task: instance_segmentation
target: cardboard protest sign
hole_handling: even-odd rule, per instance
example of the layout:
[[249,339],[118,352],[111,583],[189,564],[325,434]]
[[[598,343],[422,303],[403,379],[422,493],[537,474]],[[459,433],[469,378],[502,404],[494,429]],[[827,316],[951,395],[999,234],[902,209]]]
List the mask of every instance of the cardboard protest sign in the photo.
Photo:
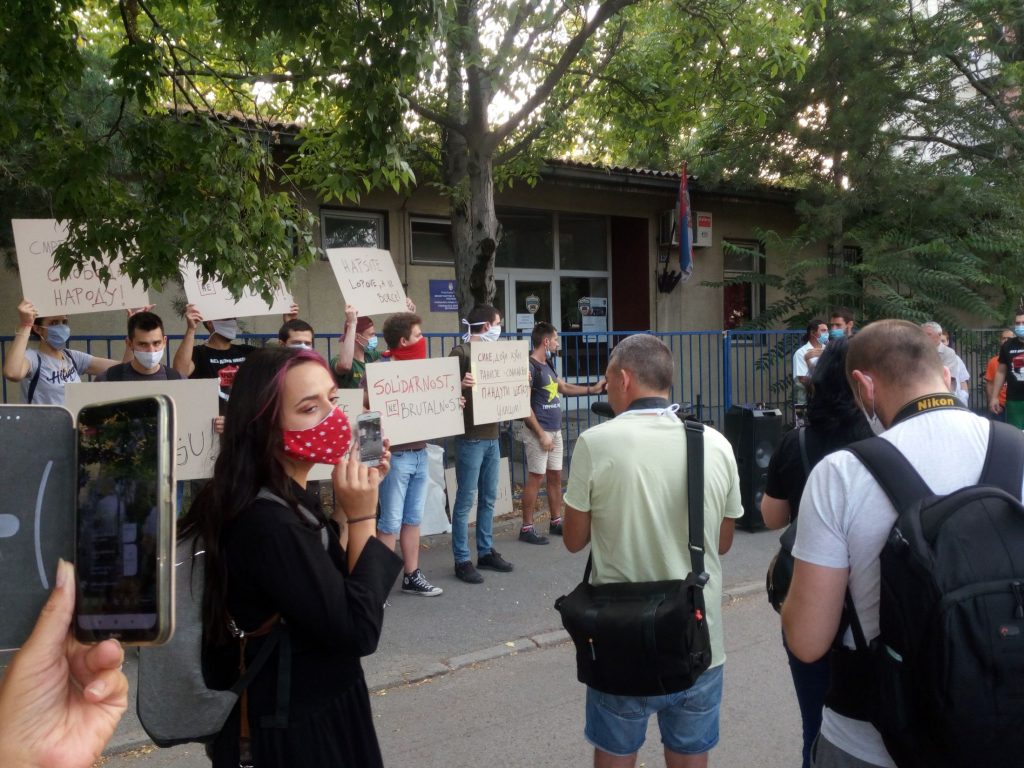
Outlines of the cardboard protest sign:
[[461,405],[461,381],[458,359],[453,357],[435,359],[371,363],[365,367],[370,409],[381,412],[383,433],[393,446],[408,443],[464,433],[464,423]]
[[406,296],[390,253],[385,250],[369,248],[334,248],[326,251],[329,260],[346,303],[356,307],[361,316],[407,312]]
[[67,238],[68,232],[66,224],[52,219],[12,219],[12,225],[23,294],[35,307],[40,317],[68,315],[142,307],[150,304],[148,293],[141,285],[134,283],[120,271],[120,258],[109,265],[110,279],[105,285],[92,266],[76,267],[66,279],[60,278],[60,271],[53,261],[53,253]]
[[[336,393],[338,405],[346,415],[349,420],[354,440],[352,445],[357,445],[357,438],[356,419],[363,411],[363,403],[364,391],[360,389],[338,389]],[[307,480],[329,480],[335,465],[315,464],[308,476]]]
[[219,383],[216,379],[173,380],[172,381],[69,383],[66,387],[65,405],[77,419],[78,411],[85,405],[122,399],[158,394],[168,395],[174,401],[177,441],[175,449],[175,476],[178,481],[212,477],[218,442],[213,426],[213,420],[218,415]]
[[50,594],[59,558],[74,561],[76,483],[75,432],[70,414],[62,407],[37,405],[0,405],[0,512],[0,584],[3,590],[0,630],[0,651],[17,648],[27,639],[43,605]]
[[208,320],[288,313],[293,302],[293,297],[282,282],[275,292],[273,303],[269,304],[257,293],[246,287],[237,301],[220,281],[214,280],[204,281],[195,264],[191,262],[184,262],[181,269],[187,302],[196,306],[204,320]]
[[470,369],[475,381],[473,389],[473,408],[474,424],[484,424],[527,417],[531,414],[529,374],[529,350],[527,341],[474,342],[470,346]]
[[[500,472],[493,516],[496,518],[513,513],[513,501],[510,477],[509,463],[508,459],[502,459],[500,463]],[[452,467],[445,470],[445,474],[449,505],[450,510],[454,510],[457,488],[456,468]],[[479,494],[477,493],[469,514],[469,523],[476,522]]]

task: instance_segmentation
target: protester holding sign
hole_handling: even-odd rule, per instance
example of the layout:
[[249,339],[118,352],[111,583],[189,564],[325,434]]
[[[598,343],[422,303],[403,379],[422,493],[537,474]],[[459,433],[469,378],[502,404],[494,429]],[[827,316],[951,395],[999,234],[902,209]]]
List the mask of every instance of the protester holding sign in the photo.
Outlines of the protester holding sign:
[[111,367],[97,377],[97,381],[133,381],[178,380],[184,378],[181,373],[161,363],[165,354],[166,340],[162,319],[154,313],[145,311],[131,315],[128,320],[127,346],[132,356],[131,360]]
[[[194,379],[214,378],[220,381],[221,414],[224,412],[238,368],[258,348],[247,344],[231,344],[238,334],[238,324],[235,318],[211,321],[204,321],[202,315],[194,305],[190,304],[185,309],[186,333],[174,356],[172,367],[184,376]],[[205,344],[195,345],[195,333],[201,322],[211,334]]]
[[[483,577],[476,567],[502,572],[511,572],[514,567],[492,548],[492,521],[499,477],[500,457],[497,422],[477,426],[473,419],[472,397],[475,380],[469,371],[470,365],[469,345],[464,343],[453,348],[450,355],[458,357],[464,395],[466,402],[464,412],[465,434],[456,438],[456,468],[457,490],[452,516],[452,541],[456,577],[467,583],[478,584],[483,582]],[[467,319],[462,322],[469,327],[463,342],[484,343],[497,340],[501,334],[501,317],[497,309],[489,305],[479,305],[471,310]],[[478,560],[475,568],[470,558],[468,539],[468,517],[478,491],[477,508],[476,540]]]
[[[118,364],[116,360],[98,357],[66,347],[71,335],[67,316],[36,317],[36,309],[30,301],[24,299],[18,304],[19,327],[14,334],[14,339],[8,348],[2,374],[8,381],[21,383],[22,398],[26,404],[64,405],[64,387],[67,383],[82,381],[82,375],[97,375]],[[32,333],[39,337],[38,351],[27,348]]]
[[[428,581],[418,566],[419,558],[420,530],[429,482],[427,443],[423,440],[392,447],[391,469],[380,485],[380,515],[377,526],[377,538],[392,550],[398,537],[404,564],[404,572],[401,589],[403,593],[427,597],[441,595],[443,590]],[[382,357],[401,361],[427,359],[427,341],[421,331],[422,319],[417,315],[410,312],[394,314],[384,322],[383,334],[389,348]]]
[[339,355],[331,360],[331,365],[338,387],[346,389],[362,389],[365,378],[366,364],[380,360],[380,353],[377,349],[376,331],[372,317],[358,317],[358,310],[351,305],[346,305],[345,310],[346,321],[344,331],[340,338],[341,345]]

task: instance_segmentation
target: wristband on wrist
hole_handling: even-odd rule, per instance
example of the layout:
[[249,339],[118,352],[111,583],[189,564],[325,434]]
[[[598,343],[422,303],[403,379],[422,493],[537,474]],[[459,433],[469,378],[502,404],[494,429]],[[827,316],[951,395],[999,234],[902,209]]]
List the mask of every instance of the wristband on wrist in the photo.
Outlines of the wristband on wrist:
[[355,523],[376,519],[376,513],[358,518],[347,518],[346,522],[350,524]]

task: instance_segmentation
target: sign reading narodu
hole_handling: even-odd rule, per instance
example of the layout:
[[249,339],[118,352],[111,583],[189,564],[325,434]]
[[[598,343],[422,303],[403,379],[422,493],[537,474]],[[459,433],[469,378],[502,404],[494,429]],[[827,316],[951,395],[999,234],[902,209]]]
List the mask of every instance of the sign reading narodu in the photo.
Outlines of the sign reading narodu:
[[105,284],[99,274],[99,264],[76,267],[66,278],[61,278],[59,268],[54,264],[53,253],[69,237],[66,223],[50,219],[13,219],[12,224],[23,296],[33,304],[40,317],[70,315],[142,307],[150,304],[148,293],[140,283],[134,283],[121,272],[119,257],[108,264],[109,279]]

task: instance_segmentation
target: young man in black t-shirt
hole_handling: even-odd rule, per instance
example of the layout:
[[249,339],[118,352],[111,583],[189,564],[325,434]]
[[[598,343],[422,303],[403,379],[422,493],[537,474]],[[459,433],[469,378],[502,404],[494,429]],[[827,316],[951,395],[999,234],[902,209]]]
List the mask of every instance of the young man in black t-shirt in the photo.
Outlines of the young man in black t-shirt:
[[998,357],[998,365],[992,384],[989,406],[990,411],[998,415],[1003,409],[999,402],[999,394],[1004,383],[1007,385],[1005,409],[1007,422],[1020,429],[1024,429],[1024,311],[1020,311],[1016,314],[1013,328],[1014,337],[1002,343]]
[[[195,306],[190,304],[186,308],[185,315],[187,329],[183,339],[174,356],[173,368],[184,376],[194,379],[218,378],[220,386],[220,410],[223,415],[238,368],[257,347],[246,344],[232,344],[238,333],[238,324],[235,318],[210,321],[204,321],[201,314]],[[195,345],[195,333],[201,322],[211,334],[205,344]]]
[[147,310],[130,316],[128,320],[128,332],[126,343],[131,355],[130,361],[113,366],[97,377],[96,381],[139,381],[176,380],[184,378],[178,371],[165,365],[161,361],[165,355],[166,337],[161,317]]

